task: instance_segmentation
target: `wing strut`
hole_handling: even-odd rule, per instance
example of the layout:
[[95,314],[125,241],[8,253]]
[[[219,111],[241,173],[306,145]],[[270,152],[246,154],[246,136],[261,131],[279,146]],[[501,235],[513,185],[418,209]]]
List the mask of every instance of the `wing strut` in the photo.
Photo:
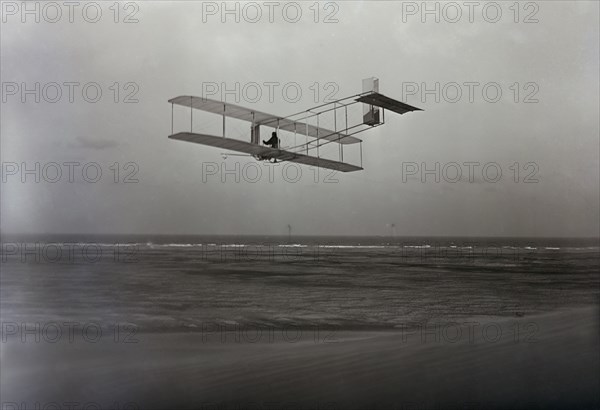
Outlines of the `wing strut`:
[[362,140],[359,144],[360,148],[360,158],[361,168],[363,167],[362,152]]
[[320,147],[319,140],[319,114],[316,115],[317,127],[317,158],[319,158],[319,145]]

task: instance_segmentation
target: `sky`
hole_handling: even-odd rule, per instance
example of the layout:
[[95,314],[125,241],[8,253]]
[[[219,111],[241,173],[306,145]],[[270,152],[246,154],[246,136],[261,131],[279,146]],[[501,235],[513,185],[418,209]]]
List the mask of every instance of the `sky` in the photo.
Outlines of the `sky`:
[[[369,1],[306,2],[169,2],[91,2],[70,9],[62,3],[30,3],[28,13],[19,2],[3,2],[0,46],[2,91],[0,153],[2,170],[0,223],[3,233],[228,234],[270,235],[287,234],[289,224],[296,235],[388,235],[394,223],[396,235],[501,236],[599,236],[599,3],[590,1],[564,2],[476,2],[473,10],[461,3]],[[181,95],[204,96],[283,116],[362,92],[362,78],[378,77],[379,92],[425,110],[400,116],[386,111],[385,124],[359,135],[362,140],[362,171],[340,174],[287,163],[271,165],[240,156],[223,157],[220,149],[171,140],[171,98]],[[222,135],[221,117],[197,111],[193,113],[192,131]],[[249,140],[250,125],[240,121],[227,121],[226,137]],[[190,130],[190,112],[177,106],[173,112],[173,132]],[[343,160],[361,164],[358,146],[347,146]],[[321,154],[338,160],[338,148],[330,143]],[[282,135],[284,147],[294,145],[294,135]],[[334,127],[333,117],[322,118],[321,126]],[[360,122],[360,109],[350,112],[353,122]]]

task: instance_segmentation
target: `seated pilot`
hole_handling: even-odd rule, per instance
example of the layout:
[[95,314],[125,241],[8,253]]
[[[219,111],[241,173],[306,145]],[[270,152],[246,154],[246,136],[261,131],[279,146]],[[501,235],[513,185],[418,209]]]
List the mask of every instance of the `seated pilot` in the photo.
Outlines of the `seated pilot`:
[[271,138],[267,141],[264,141],[263,139],[263,144],[271,146],[273,148],[278,148],[279,144],[279,140],[276,132],[272,132],[272,134]]

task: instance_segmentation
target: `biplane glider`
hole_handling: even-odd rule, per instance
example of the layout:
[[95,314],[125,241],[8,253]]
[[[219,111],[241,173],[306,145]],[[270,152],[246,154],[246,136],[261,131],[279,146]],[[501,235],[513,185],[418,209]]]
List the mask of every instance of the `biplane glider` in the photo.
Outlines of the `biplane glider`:
[[[400,114],[422,110],[378,93],[378,78],[363,79],[363,93],[330,102],[287,117],[273,115],[232,104],[200,97],[188,96],[179,96],[168,100],[172,105],[172,128],[170,138],[239,152],[252,156],[258,160],[275,162],[287,161],[345,172],[362,170],[362,140],[358,139],[354,135],[384,124],[385,120],[385,109]],[[209,135],[193,132],[193,108],[222,116],[222,136]],[[279,136],[281,130],[294,134],[294,141],[297,134],[305,136],[306,143],[287,147],[277,143],[274,148],[261,145],[260,131],[262,127],[273,128]],[[250,142],[226,137],[226,117],[251,122]],[[190,132],[173,132],[173,105],[190,107]],[[343,161],[344,145],[360,144],[360,166]],[[355,104],[363,104],[363,113],[361,121],[353,125],[348,124],[348,108]],[[339,160],[328,159],[320,155],[320,148],[328,144],[339,144]],[[333,116],[334,129],[323,128],[319,124],[325,115],[332,112]],[[338,128],[338,120],[340,116],[345,119],[344,125]]]

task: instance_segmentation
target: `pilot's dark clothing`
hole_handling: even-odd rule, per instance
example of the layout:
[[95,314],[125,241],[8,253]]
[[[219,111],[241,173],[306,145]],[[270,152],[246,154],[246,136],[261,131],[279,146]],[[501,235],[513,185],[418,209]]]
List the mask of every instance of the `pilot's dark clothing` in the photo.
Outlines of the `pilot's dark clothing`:
[[278,140],[277,135],[274,131],[274,133],[272,133],[272,137],[267,141],[264,141],[263,139],[263,144],[268,145],[269,145],[273,148],[278,148],[279,142],[279,138]]

